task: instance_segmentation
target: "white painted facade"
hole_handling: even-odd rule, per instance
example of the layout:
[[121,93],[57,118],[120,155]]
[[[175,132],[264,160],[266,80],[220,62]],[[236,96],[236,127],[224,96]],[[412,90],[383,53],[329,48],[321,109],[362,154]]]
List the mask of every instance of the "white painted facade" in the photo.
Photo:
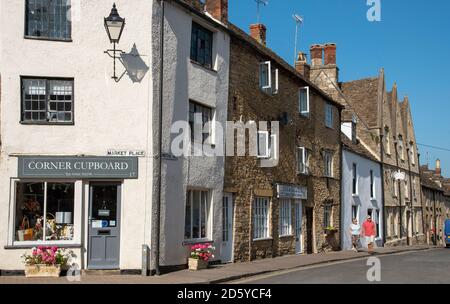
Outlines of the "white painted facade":
[[[372,217],[380,225],[377,225],[378,230],[378,236],[376,239],[377,246],[383,246],[383,222],[382,189],[381,171],[379,163],[350,151],[344,147],[342,159],[342,212],[341,216],[342,228],[342,250],[348,250],[352,248],[351,236],[349,230],[355,213],[361,227],[369,212],[372,209]],[[353,193],[353,176],[354,165],[356,165],[356,175],[357,179],[356,188],[356,193]],[[370,174],[371,170],[373,174],[373,189],[374,197],[371,197],[371,179]],[[361,239],[361,245],[366,246],[364,239]]]
[[[155,183],[155,144],[157,140],[156,84],[159,73],[155,60],[158,41],[154,41],[158,2],[142,0],[115,0],[119,13],[127,21],[118,47],[129,54],[122,58],[125,64],[117,63],[117,75],[122,76],[117,83],[113,80],[113,60],[103,51],[112,48],[103,25],[103,18],[109,15],[113,1],[74,1],[71,42],[24,39],[24,1],[0,1],[0,25],[4,30],[0,34],[0,74],[1,78],[0,113],[0,194],[0,270],[21,270],[23,266],[20,256],[28,250],[15,241],[14,210],[16,202],[14,186],[18,176],[18,156],[106,156],[109,149],[145,151],[145,158],[140,156],[138,178],[117,180],[121,185],[120,242],[120,270],[141,270],[142,257],[141,252],[142,245],[151,245]],[[175,121],[188,119],[189,98],[214,108],[216,121],[225,122],[227,113],[228,81],[229,36],[215,26],[213,20],[206,21],[174,3],[166,3],[163,138],[163,152],[169,152],[170,125]],[[221,243],[221,212],[224,158],[194,158],[163,161],[162,199],[161,266],[186,264],[187,253],[184,241],[184,214],[187,188],[210,190],[211,195],[208,240]],[[21,123],[21,79],[24,76],[65,78],[74,78],[74,123],[70,125],[29,125]],[[83,268],[87,268],[89,211],[89,179],[75,179],[74,241],[67,241],[77,256],[76,262]],[[191,25],[193,17],[214,31],[214,70],[207,70],[190,62]]]

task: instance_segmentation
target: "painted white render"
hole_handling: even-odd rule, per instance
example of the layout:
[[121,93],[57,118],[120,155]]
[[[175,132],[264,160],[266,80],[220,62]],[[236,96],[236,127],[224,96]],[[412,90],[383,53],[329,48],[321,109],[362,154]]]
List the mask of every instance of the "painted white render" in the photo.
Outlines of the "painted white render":
[[[230,39],[227,33],[212,19],[208,21],[192,13],[188,14],[186,10],[169,0],[165,8],[164,87],[163,122],[163,153],[170,153],[171,141],[180,134],[170,134],[170,126],[177,121],[188,121],[189,105],[189,99],[212,108],[214,120],[224,126],[227,118],[228,87],[229,75],[229,49]],[[224,157],[196,157],[181,157],[174,160],[164,160],[162,168],[161,245],[161,252],[160,261],[162,266],[185,264],[188,256],[187,245],[198,240],[184,240],[186,193],[188,189],[208,190],[210,204],[207,234],[207,238],[201,241],[212,241],[216,248],[215,259],[220,259],[220,245],[222,237],[222,200],[224,169]],[[191,34],[193,20],[213,32],[213,69],[204,68],[190,60]],[[214,143],[225,140],[219,137],[218,130],[213,128]]]
[[[152,151],[152,73],[148,68],[152,66],[151,54],[152,48],[152,1],[142,0],[116,0],[120,15],[126,19],[126,25],[118,47],[127,53],[133,51],[136,56],[126,55],[122,58],[130,67],[128,74],[143,76],[139,81],[125,73],[118,83],[111,79],[113,72],[113,61],[104,51],[111,48],[103,23],[103,18],[109,15],[113,1],[108,0],[86,1],[73,0],[72,42],[49,41],[24,38],[24,1],[14,1],[0,0],[0,25],[2,29],[0,39],[1,107],[0,128],[1,140],[0,173],[0,269],[24,269],[20,256],[26,249],[4,249],[13,244],[12,210],[15,203],[12,187],[13,179],[17,177],[17,155],[73,156],[78,155],[106,156],[108,149],[146,150],[146,157],[139,159],[139,178],[135,180],[123,180],[122,195],[120,269],[141,269],[141,245],[150,243],[153,156]],[[74,79],[74,125],[21,125],[21,76],[66,77]],[[88,181],[76,180],[75,213],[76,234],[74,244],[82,247],[74,249],[81,267],[86,267],[88,191]],[[117,71],[119,77],[124,71],[124,66],[118,62]]]
[[[378,235],[376,242],[377,246],[382,246],[383,242],[383,222],[382,189],[382,185],[380,164],[365,157],[359,155],[348,150],[344,147],[342,151],[343,155],[342,160],[342,213],[341,217],[342,225],[342,250],[348,250],[352,248],[351,236],[349,231],[352,220],[352,206],[356,206],[358,211],[358,222],[361,226],[368,214],[369,209],[373,209],[373,218],[380,223]],[[357,172],[357,193],[353,195],[353,165],[356,164]],[[371,185],[370,173],[371,169],[373,173],[374,189],[374,197],[371,197],[371,193],[370,189]],[[362,246],[366,246],[364,239],[361,239]],[[379,218],[376,218],[376,210],[379,210]]]

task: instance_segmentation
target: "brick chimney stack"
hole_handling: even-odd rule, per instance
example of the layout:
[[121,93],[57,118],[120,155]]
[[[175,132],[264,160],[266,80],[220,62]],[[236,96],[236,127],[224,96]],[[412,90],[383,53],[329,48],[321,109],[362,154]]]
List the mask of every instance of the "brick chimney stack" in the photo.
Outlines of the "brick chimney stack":
[[323,46],[321,45],[315,44],[317,45],[312,45],[310,49],[311,57],[311,61],[312,67],[319,67],[323,65]]
[[297,60],[295,64],[295,69],[302,75],[307,79],[310,79],[310,66],[307,62],[307,58],[305,53],[299,51]]
[[336,44],[332,43],[328,43],[330,44],[325,44],[324,48],[325,58],[325,65],[336,65]]
[[251,25],[250,26],[250,36],[254,39],[258,41],[260,43],[264,45],[266,45],[266,32],[267,30],[264,24],[253,24]]
[[209,13],[212,17],[221,22],[225,24],[228,22],[228,0],[206,0],[205,3],[205,11]]
[[441,176],[441,163],[440,159],[437,159],[436,162],[436,167],[435,171],[436,175]]

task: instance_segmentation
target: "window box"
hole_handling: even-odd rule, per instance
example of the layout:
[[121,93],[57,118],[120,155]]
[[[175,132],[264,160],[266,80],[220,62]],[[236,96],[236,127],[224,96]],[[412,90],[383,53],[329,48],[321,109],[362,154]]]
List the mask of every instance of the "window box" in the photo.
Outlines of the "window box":
[[39,264],[35,265],[25,265],[25,276],[28,278],[41,278],[56,277],[60,277],[61,271],[61,265],[52,265]]

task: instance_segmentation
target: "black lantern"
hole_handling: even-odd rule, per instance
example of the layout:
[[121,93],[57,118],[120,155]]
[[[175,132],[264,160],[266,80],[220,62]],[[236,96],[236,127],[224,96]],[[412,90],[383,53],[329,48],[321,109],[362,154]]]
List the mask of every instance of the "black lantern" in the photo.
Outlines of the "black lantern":
[[119,16],[116,6],[115,2],[109,16],[104,19],[104,25],[109,38],[111,43],[113,43],[113,49],[105,51],[108,55],[114,59],[114,74],[112,78],[117,82],[118,80],[116,73],[116,59],[118,59],[121,57],[117,57],[116,54],[118,52],[121,54],[125,53],[120,50],[116,50],[116,43],[118,44],[120,40],[125,24],[125,19]]

